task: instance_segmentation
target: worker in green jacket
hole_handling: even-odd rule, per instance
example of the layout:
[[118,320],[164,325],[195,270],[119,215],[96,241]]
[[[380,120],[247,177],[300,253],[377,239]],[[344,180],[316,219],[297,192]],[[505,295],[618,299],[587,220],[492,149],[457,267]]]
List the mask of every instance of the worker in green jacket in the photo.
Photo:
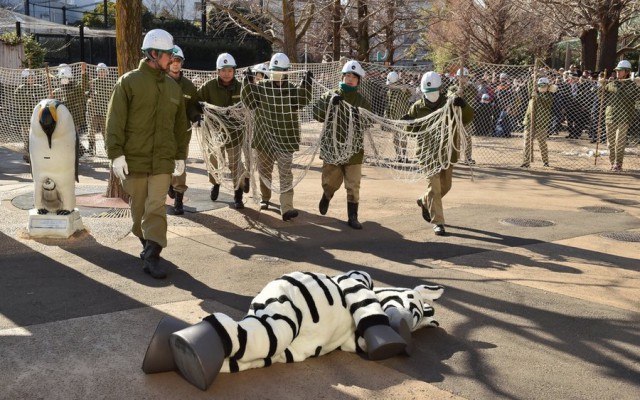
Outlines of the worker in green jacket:
[[[183,100],[185,104],[186,115],[189,122],[194,123],[199,122],[201,118],[202,112],[196,87],[190,80],[183,75],[182,68],[185,58],[184,54],[181,48],[176,45],[168,71],[168,75],[178,83],[182,90]],[[174,215],[184,215],[183,203],[184,199],[184,194],[188,188],[186,184],[186,169],[181,175],[176,176],[172,176],[172,180],[168,194],[174,201],[173,211]],[[188,130],[188,141],[190,142],[192,129]]]
[[556,85],[551,85],[548,77],[542,77],[537,80],[537,92],[533,93],[528,105],[523,123],[525,128],[524,131],[524,142],[523,163],[520,167],[528,168],[533,160],[533,139],[536,139],[538,142],[544,167],[549,167],[549,162],[548,149],[546,141],[548,137],[552,114],[553,101],[553,94],[557,89]]
[[[200,100],[219,107],[229,107],[240,102],[241,83],[235,78],[236,62],[232,55],[223,52],[217,57],[216,65],[218,77],[204,83],[198,91]],[[220,120],[228,130],[228,137],[223,149],[226,153],[234,189],[234,200],[233,207],[241,210],[244,206],[242,199],[244,193],[248,192],[249,188],[248,175],[242,162],[242,151],[245,137],[242,123],[232,116],[224,115],[219,115]],[[209,180],[212,185],[210,197],[212,201],[216,201],[219,194],[220,183],[214,175],[209,172]],[[210,163],[216,170],[219,166],[219,161],[213,151],[209,156]],[[249,160],[249,155],[245,155],[245,160]]]
[[89,98],[87,102],[87,111],[89,123],[88,130],[88,142],[89,146],[88,151],[89,155],[96,156],[96,136],[99,131],[104,137],[105,131],[106,115],[112,88],[116,80],[109,77],[109,70],[105,63],[99,63],[96,68],[96,77],[90,81],[89,90]]
[[29,137],[31,118],[34,109],[41,100],[47,98],[46,90],[44,86],[36,83],[36,79],[35,72],[29,69],[24,69],[21,73],[21,79],[22,83],[17,87],[14,93],[14,101],[17,108],[15,116],[17,119],[17,124],[20,128],[21,137],[24,144],[24,150],[23,159],[26,163],[30,163],[29,148]]
[[622,171],[623,167],[624,152],[627,142],[627,134],[633,120],[635,111],[635,104],[640,98],[640,77],[636,77],[634,80],[630,80],[631,64],[628,60],[621,60],[614,69],[616,73],[616,79],[608,83],[602,78],[601,85],[606,92],[607,98],[607,106],[605,112],[605,125],[611,165],[611,170],[617,172]]
[[269,65],[269,79],[255,83],[251,83],[248,78],[242,89],[241,97],[244,104],[250,109],[255,111],[255,130],[253,134],[252,146],[256,151],[258,172],[260,176],[261,209],[268,209],[270,204],[272,175],[275,163],[278,165],[280,189],[280,210],[283,220],[288,221],[298,216],[298,212],[293,205],[293,181],[292,164],[294,152],[299,151],[300,135],[300,127],[298,111],[310,102],[312,93],[312,73],[307,71],[299,86],[289,82],[287,72],[289,68],[289,58],[283,53],[277,53],[272,56]]
[[[54,98],[59,100],[64,103],[72,115],[76,131],[79,138],[86,128],[86,111],[87,95],[89,91],[89,81],[86,72],[86,63],[82,62],[80,65],[81,79],[75,82],[72,71],[71,66],[64,64],[60,64],[57,77],[58,75],[60,86],[53,91]],[[80,154],[83,155],[89,152],[80,145]]]
[[[327,213],[330,201],[344,180],[347,197],[348,225],[355,229],[362,229],[362,225],[358,220],[359,194],[364,154],[364,130],[358,109],[372,110],[370,104],[358,90],[360,84],[365,75],[365,71],[358,62],[353,60],[347,62],[342,69],[342,78],[338,89],[325,92],[314,105],[313,110],[314,119],[324,122],[320,145],[320,157],[323,161],[321,181],[323,192],[319,205],[319,211],[323,216]],[[353,128],[353,132],[348,131]]]
[[132,232],[143,243],[143,251],[140,256],[144,261],[143,271],[158,279],[166,277],[166,273],[160,263],[160,253],[167,244],[167,221],[165,204],[167,191],[171,181],[171,174],[181,175],[184,171],[189,141],[187,116],[180,86],[166,74],[174,51],[173,37],[166,31],[154,28],[145,35],[142,47],[144,58],[136,69],[121,76],[116,83],[108,107],[106,126],[107,135],[106,139],[107,155],[111,161],[113,172],[122,182],[123,187],[130,197],[130,205],[133,223]]
[[[448,193],[452,186],[452,178],[453,166],[458,160],[458,153],[460,137],[459,131],[454,125],[454,147],[450,160],[447,168],[441,170],[428,178],[426,191],[416,202],[421,209],[423,218],[428,222],[432,222],[434,233],[439,236],[446,235],[444,224],[445,222],[442,203],[442,198]],[[440,75],[433,70],[424,74],[421,80],[420,87],[423,97],[412,105],[408,113],[403,119],[413,120],[425,117],[443,107],[447,102],[447,97],[440,93],[442,83]],[[406,130],[417,133],[417,154],[420,164],[424,165],[445,156],[445,149],[440,149],[434,142],[440,143],[439,139],[434,137],[436,132],[425,128],[421,123],[411,123]],[[473,120],[474,110],[466,103],[462,97],[454,96],[453,105],[462,108],[462,124],[468,124]],[[438,151],[443,152],[438,155]]]
[[[475,110],[477,107],[476,103],[477,89],[469,80],[469,72],[467,68],[459,68],[455,74],[456,83],[448,88],[448,96],[458,96],[463,98],[466,104]],[[466,134],[462,136],[464,145],[465,159],[465,163],[471,165],[475,165],[475,161],[472,157],[472,148],[473,150],[472,136],[474,132],[474,124],[473,121],[465,125]]]

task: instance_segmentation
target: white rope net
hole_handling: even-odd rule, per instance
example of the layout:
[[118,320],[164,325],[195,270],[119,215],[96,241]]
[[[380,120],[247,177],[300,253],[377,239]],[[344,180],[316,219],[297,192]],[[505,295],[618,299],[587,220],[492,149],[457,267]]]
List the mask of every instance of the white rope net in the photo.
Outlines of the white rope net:
[[[348,95],[334,105],[333,100],[341,78],[342,62],[315,64],[292,64],[289,71],[280,75],[285,86],[275,84],[274,76],[249,86],[253,88],[229,108],[204,105],[204,119],[200,127],[195,126],[189,150],[190,161],[203,161],[212,175],[226,187],[237,187],[240,178],[251,175],[254,192],[258,181],[276,193],[291,190],[304,176],[317,156],[329,163],[363,162],[388,169],[396,179],[411,181],[420,180],[448,166],[453,155],[459,153],[459,162],[475,163],[480,166],[518,167],[528,159],[532,167],[541,167],[544,160],[553,167],[582,170],[609,170],[614,163],[624,163],[624,171],[640,170],[640,88],[634,79],[600,82],[589,75],[576,76],[544,67],[474,64],[464,65],[469,71],[467,82],[463,85],[462,96],[475,112],[474,121],[462,129],[458,114],[449,102],[436,112],[421,120],[403,120],[411,105],[422,97],[417,87],[427,67],[390,67],[377,64],[361,63],[367,74],[358,87],[360,96],[349,104]],[[103,131],[108,102],[118,75],[114,67],[100,73],[96,65],[87,65],[83,74],[80,63],[50,68],[48,78],[44,69],[31,69],[27,77],[21,69],[0,69],[0,145],[25,153],[30,118],[33,108],[42,98],[53,96],[66,103],[71,110],[83,150],[82,163],[107,163]],[[557,86],[547,117],[534,124],[535,135],[527,134],[524,119],[536,80],[543,75]],[[454,63],[442,71],[442,93],[458,92],[460,83],[455,75],[461,63]],[[198,87],[217,76],[215,71],[184,70],[184,74]],[[239,157],[233,156],[229,144],[234,132],[241,132]],[[399,80],[391,85],[386,82],[389,71],[398,72]],[[301,84],[309,70],[314,75],[310,85]],[[243,81],[244,67],[236,71],[238,80]],[[66,80],[62,69],[70,70],[70,77]]]

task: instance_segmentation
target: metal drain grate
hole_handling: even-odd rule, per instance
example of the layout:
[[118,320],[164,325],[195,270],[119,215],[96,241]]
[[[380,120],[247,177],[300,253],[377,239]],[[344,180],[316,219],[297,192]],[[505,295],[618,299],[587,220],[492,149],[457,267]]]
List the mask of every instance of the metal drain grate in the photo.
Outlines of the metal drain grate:
[[112,208],[107,210],[87,216],[89,218],[131,218],[131,212],[130,208]]
[[631,206],[638,205],[640,204],[640,201],[633,200],[629,199],[602,199],[606,202],[619,205]]
[[584,207],[580,207],[580,209],[586,211],[596,213],[620,213],[624,212],[624,210],[612,207],[600,206],[588,206]]
[[500,221],[504,224],[517,226],[524,227],[546,227],[551,226],[556,224],[552,221],[535,219],[518,218],[506,218]]
[[611,239],[619,241],[628,242],[640,242],[640,232],[608,232],[600,235],[600,236]]

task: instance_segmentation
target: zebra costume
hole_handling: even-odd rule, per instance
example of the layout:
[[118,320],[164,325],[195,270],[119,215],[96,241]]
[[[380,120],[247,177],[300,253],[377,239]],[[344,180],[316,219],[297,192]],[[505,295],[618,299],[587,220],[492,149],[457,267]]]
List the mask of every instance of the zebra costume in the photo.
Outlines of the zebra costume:
[[[173,357],[182,374],[193,384],[205,390],[219,372],[237,372],[252,368],[266,367],[276,362],[296,362],[326,354],[337,349],[353,352],[369,353],[367,333],[383,328],[395,334],[390,327],[402,324],[407,327],[407,333],[399,338],[403,345],[383,358],[397,354],[404,349],[412,331],[427,326],[439,326],[433,318],[433,309],[427,302],[439,298],[445,289],[441,286],[420,285],[413,289],[397,288],[384,288],[374,289],[372,280],[366,272],[351,271],[345,274],[332,277],[320,273],[298,272],[287,274],[269,283],[252,301],[249,312],[242,320],[236,321],[222,313],[214,313],[205,318],[202,323],[170,335]],[[209,368],[200,360],[208,355],[197,353],[200,346],[203,354],[214,349],[221,363]],[[193,334],[184,332],[191,328],[205,330],[205,334],[199,332],[197,340],[192,340]]]

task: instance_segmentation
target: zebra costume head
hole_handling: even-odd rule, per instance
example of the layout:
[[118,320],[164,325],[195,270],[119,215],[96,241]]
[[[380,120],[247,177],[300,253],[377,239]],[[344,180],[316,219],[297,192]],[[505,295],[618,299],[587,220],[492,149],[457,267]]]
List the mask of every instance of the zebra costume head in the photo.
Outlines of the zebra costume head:
[[444,287],[440,285],[424,285],[419,285],[412,289],[400,288],[378,288],[374,290],[386,314],[390,316],[399,316],[406,320],[412,332],[424,327],[436,327],[440,325],[434,318],[434,309],[429,303],[441,297],[444,291]]

